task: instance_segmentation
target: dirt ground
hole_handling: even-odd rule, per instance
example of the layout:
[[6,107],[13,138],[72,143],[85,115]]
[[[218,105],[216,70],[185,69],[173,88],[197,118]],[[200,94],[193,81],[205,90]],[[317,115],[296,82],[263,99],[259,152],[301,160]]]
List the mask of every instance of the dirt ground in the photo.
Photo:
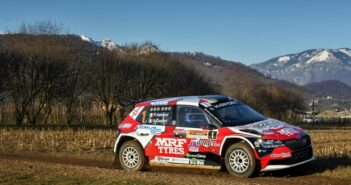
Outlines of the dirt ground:
[[227,173],[216,170],[153,166],[147,172],[127,172],[121,169],[117,166],[113,164],[113,159],[91,159],[84,157],[80,157],[69,155],[33,154],[0,154],[0,184],[193,184],[208,184],[272,184],[297,185],[302,184],[317,185],[336,184],[340,185],[347,184],[351,184],[351,180],[333,178],[321,176],[317,174],[306,173],[304,169],[308,166],[277,172],[262,174],[258,177],[249,179],[233,177]]

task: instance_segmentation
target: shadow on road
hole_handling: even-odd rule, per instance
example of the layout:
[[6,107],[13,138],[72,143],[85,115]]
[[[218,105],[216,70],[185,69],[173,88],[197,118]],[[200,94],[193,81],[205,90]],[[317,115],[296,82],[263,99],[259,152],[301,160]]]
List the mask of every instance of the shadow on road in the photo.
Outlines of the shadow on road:
[[[312,175],[316,173],[321,173],[328,170],[333,170],[342,167],[347,167],[351,168],[351,158],[348,156],[326,156],[324,157],[318,157],[310,163],[305,164],[297,167],[284,170],[269,172],[265,172],[260,174],[261,177],[295,177]],[[114,162],[112,158],[103,160],[99,159],[86,159],[78,157],[57,156],[53,156],[42,154],[0,154],[0,159],[25,160],[47,162],[47,163],[66,164],[93,167],[103,168],[110,169],[123,169],[118,165],[118,161]],[[223,177],[223,178],[230,177],[226,172],[221,172],[217,169],[207,169],[189,168],[175,167],[157,166],[153,166],[146,171],[153,172],[173,173],[184,174],[211,175]]]
[[292,177],[310,175],[317,173],[321,173],[328,170],[333,170],[340,167],[345,167],[349,166],[351,169],[351,158],[348,156],[325,156],[321,157],[317,157],[316,160],[306,164],[292,168],[284,170],[270,172],[266,172],[260,175],[266,176],[281,177],[287,177],[291,176]]

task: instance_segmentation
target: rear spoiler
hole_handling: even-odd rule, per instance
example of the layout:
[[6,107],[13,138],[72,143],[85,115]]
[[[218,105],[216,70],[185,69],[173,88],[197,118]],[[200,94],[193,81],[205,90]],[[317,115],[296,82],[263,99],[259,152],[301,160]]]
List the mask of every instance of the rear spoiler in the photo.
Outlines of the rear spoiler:
[[130,100],[123,101],[119,104],[120,108],[124,109],[126,107],[131,105],[135,105],[142,102],[153,100],[158,99],[156,98],[146,98],[142,99],[138,99]]

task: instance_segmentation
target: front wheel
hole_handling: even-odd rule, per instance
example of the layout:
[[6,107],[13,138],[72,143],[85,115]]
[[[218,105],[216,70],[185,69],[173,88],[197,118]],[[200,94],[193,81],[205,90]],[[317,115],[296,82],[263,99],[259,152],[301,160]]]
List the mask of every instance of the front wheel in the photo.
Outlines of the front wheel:
[[146,167],[147,160],[144,154],[143,148],[140,145],[140,144],[134,141],[128,141],[124,143],[123,143],[119,151],[119,161],[123,169],[127,170],[128,171],[140,171],[145,169]]
[[235,176],[242,177],[250,177],[254,175],[257,170],[256,165],[256,159],[252,150],[247,144],[243,143],[237,143],[232,145],[227,149],[227,150],[225,154],[225,164],[227,171],[231,174]]

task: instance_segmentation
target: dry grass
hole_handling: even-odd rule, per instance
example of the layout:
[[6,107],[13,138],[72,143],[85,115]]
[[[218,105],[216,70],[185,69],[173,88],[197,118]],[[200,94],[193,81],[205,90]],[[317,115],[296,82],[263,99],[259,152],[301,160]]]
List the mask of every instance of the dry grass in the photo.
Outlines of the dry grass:
[[344,130],[335,129],[331,130],[320,130],[310,131],[309,133],[311,136],[314,148],[314,152],[316,156],[325,156],[342,157],[347,156],[351,157],[351,130]]
[[348,127],[348,129],[338,129],[322,130],[318,130],[310,131],[309,133],[311,136],[313,144],[314,154],[316,156],[316,160],[313,163],[313,167],[309,169],[309,173],[335,178],[344,179],[351,179],[351,131]]
[[[26,128],[22,129],[6,128],[2,128],[0,131],[0,152],[6,153],[19,152],[81,152],[92,153],[111,152],[115,141],[116,135],[115,130],[110,129],[106,130],[76,129],[36,129]],[[311,136],[314,148],[314,154],[318,157],[327,157],[325,156],[342,157],[347,156],[351,157],[351,130],[344,130],[334,129],[332,130],[313,130],[308,132]]]
[[57,152],[90,153],[111,153],[112,149],[116,136],[115,132],[112,130],[92,130],[80,129],[76,130],[70,129],[59,130],[51,129],[20,129],[4,128],[0,130],[0,152],[5,153],[32,152]]

